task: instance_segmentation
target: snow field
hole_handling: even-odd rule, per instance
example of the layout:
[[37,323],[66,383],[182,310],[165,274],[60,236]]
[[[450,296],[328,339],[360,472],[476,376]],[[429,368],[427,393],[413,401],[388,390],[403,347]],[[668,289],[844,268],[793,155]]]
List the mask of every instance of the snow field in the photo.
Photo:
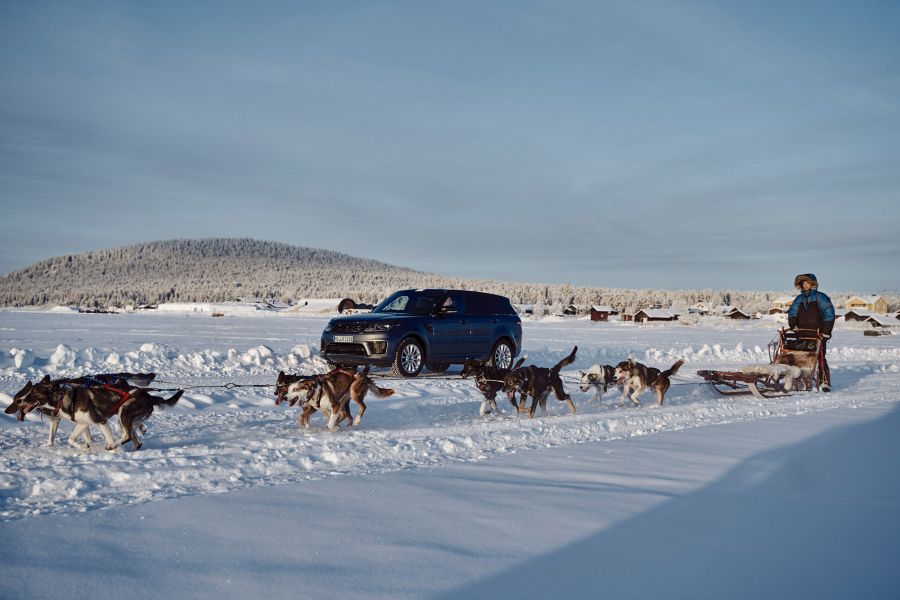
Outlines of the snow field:
[[[314,415],[310,432],[297,429],[298,407],[274,406],[273,388],[206,388],[188,391],[175,409],[157,410],[148,421],[144,447],[138,452],[105,452],[99,442],[91,452],[79,452],[65,445],[72,424],[62,422],[55,448],[45,448],[48,426],[35,416],[20,424],[5,415],[0,424],[0,519],[13,520],[40,514],[77,512],[164,499],[291,483],[338,475],[361,475],[484,460],[494,456],[581,443],[619,440],[672,431],[896,402],[900,388],[900,343],[880,338],[871,341],[854,331],[839,332],[829,355],[836,390],[830,394],[807,393],[765,401],[747,397],[722,398],[697,382],[697,368],[730,368],[768,360],[767,343],[774,331],[762,324],[742,327],[636,326],[577,321],[524,323],[527,363],[551,365],[575,344],[580,345],[575,367],[585,369],[596,362],[614,364],[630,355],[651,365],[665,367],[682,357],[686,362],[661,408],[647,391],[640,409],[619,407],[617,390],[611,390],[599,403],[577,390],[578,369],[563,371],[567,390],[573,397],[579,412],[570,416],[564,404],[548,398],[548,415],[531,420],[514,413],[504,397],[497,402],[504,414],[478,418],[481,396],[472,382],[451,377],[379,381],[379,385],[395,388],[397,394],[382,401],[370,396],[362,427],[326,432],[321,415]],[[26,380],[107,371],[156,371],[159,380],[191,385],[214,385],[224,383],[273,383],[278,371],[317,373],[328,369],[316,350],[324,319],[242,319],[224,333],[218,319],[192,319],[186,336],[183,318],[160,315],[133,317],[124,322],[131,329],[117,328],[119,316],[106,316],[100,329],[84,328],[81,319],[101,316],[0,313],[0,340],[9,350],[0,352],[0,404],[5,405]],[[33,337],[32,348],[20,343],[27,327],[46,332]]]

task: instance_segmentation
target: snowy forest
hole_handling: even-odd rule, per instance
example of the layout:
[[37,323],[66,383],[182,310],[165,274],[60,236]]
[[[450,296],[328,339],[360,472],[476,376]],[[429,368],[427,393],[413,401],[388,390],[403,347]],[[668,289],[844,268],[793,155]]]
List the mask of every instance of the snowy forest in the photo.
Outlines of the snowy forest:
[[[651,307],[684,309],[702,301],[709,306],[732,305],[748,312],[767,311],[776,297],[794,293],[790,290],[772,291],[703,290],[671,291],[646,289],[636,290],[549,284],[505,282],[447,277],[326,250],[248,239],[217,238],[213,239],[161,241],[50,258],[0,278],[0,305],[17,307],[53,305],[75,305],[83,307],[118,307],[175,302],[224,302],[250,297],[287,303],[306,298],[351,298],[358,302],[375,303],[393,291],[404,288],[445,287],[493,292],[509,297],[513,303],[562,307],[572,304],[583,309],[596,303],[627,311]],[[851,293],[831,293],[836,306],[842,306]],[[900,305],[898,295],[884,295],[893,311]]]

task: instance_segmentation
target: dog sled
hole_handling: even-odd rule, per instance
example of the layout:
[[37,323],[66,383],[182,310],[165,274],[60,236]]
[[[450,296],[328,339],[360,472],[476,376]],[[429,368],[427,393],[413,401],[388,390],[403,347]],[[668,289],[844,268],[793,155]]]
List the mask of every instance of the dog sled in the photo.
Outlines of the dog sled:
[[822,332],[817,330],[786,330],[782,327],[777,338],[768,344],[770,360],[769,365],[751,365],[735,371],[699,370],[698,375],[718,393],[725,396],[751,394],[761,399],[768,399],[787,396],[799,390],[799,386],[805,386],[806,390],[819,390],[821,386],[821,375],[824,370],[825,351]]

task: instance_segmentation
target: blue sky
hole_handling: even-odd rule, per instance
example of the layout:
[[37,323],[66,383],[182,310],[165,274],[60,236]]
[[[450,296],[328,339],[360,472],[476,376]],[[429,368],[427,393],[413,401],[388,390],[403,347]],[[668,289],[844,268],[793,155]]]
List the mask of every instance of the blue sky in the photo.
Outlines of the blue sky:
[[900,290],[900,88],[900,2],[411,2],[0,2],[0,273],[52,256],[144,241],[185,237],[251,237],[324,248],[448,275],[610,287],[789,289],[795,273],[815,271],[826,291]]

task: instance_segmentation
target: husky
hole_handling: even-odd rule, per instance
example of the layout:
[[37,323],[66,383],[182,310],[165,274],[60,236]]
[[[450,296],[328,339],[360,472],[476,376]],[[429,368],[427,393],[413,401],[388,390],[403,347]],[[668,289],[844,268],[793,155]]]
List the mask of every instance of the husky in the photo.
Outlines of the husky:
[[[299,427],[308,429],[311,415],[320,410],[327,419],[327,428],[332,431],[336,430],[341,422],[345,420],[350,421],[350,426],[359,426],[366,409],[364,398],[370,390],[380,399],[393,395],[394,389],[378,387],[369,376],[369,367],[367,366],[361,371],[357,372],[336,368],[328,373],[316,376],[290,384],[286,396],[292,406],[297,400],[301,402],[302,411],[298,420]],[[361,408],[354,420],[349,409],[349,403],[351,399]]]
[[[507,369],[491,366],[487,361],[476,359],[468,360],[463,366],[461,374],[462,378],[474,377],[476,385],[485,397],[481,405],[479,413],[483,416],[491,412],[500,413],[496,403],[496,394],[504,388],[504,379],[511,370],[519,368],[527,357],[521,357],[512,368]],[[518,411],[519,407],[516,401],[515,392],[508,392],[507,396],[514,409]]]
[[526,412],[525,403],[527,396],[532,396],[532,402],[529,410],[529,419],[533,417],[539,403],[543,414],[546,414],[546,399],[552,390],[558,401],[566,401],[571,413],[575,413],[576,409],[571,397],[565,393],[559,371],[564,367],[574,362],[578,346],[575,346],[569,355],[551,368],[543,368],[532,365],[511,370],[504,379],[504,385],[503,390],[508,393],[520,392],[520,396],[518,408],[518,412]]
[[590,401],[598,400],[602,400],[603,394],[607,392],[610,385],[615,385],[616,381],[615,374],[615,367],[608,365],[595,364],[587,371],[581,371],[580,391],[586,392],[593,387],[594,393]]
[[619,363],[615,369],[615,379],[623,385],[623,393],[621,399],[621,403],[624,407],[625,399],[629,397],[635,407],[641,405],[638,396],[648,387],[654,390],[657,400],[657,405],[662,406],[666,392],[670,386],[670,377],[676,373],[685,361],[679,359],[670,368],[664,371],[638,363],[632,359],[628,359]]
[[[279,374],[276,382],[275,397],[275,402],[278,406],[288,399],[288,392],[291,385],[297,383],[310,380],[319,376],[313,375],[308,376],[287,374],[282,370]],[[297,401],[298,397],[294,396],[288,403],[292,406]]]
[[[79,450],[90,450],[90,426],[98,426],[106,441],[106,450],[111,451],[129,442],[133,442],[136,451],[143,445],[135,430],[145,431],[143,421],[149,417],[156,406],[174,406],[183,394],[183,390],[179,390],[170,398],[164,399],[151,395],[145,389],[132,387],[124,383],[96,386],[73,385],[68,383],[51,381],[48,375],[37,384],[27,383],[25,387],[16,394],[12,403],[4,410],[8,414],[18,413],[17,419],[22,421],[29,412],[36,410],[50,418],[50,433],[47,446],[53,446],[60,418],[64,418],[75,423],[75,429],[68,440],[69,445]],[[107,422],[114,414],[119,417],[122,433],[119,440],[115,440]]]

